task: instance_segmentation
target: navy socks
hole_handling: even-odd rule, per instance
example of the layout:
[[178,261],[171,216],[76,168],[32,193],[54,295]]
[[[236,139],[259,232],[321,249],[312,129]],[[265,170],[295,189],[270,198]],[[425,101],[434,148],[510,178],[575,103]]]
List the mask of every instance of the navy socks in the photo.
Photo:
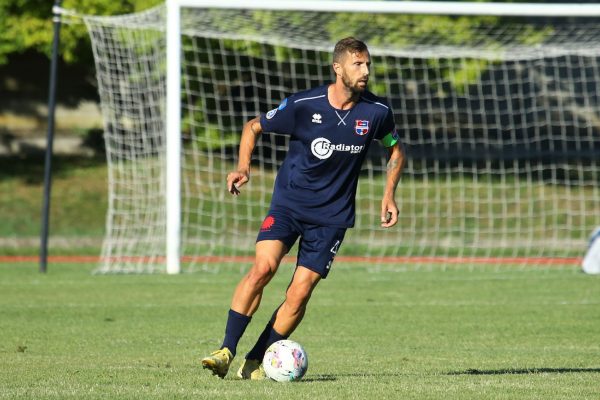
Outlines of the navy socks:
[[[251,317],[239,313],[230,309],[228,316],[225,333],[225,337],[221,348],[227,347],[231,352],[234,357],[236,354],[237,346],[239,341],[251,320]],[[262,360],[267,348],[273,343],[279,340],[287,339],[288,336],[281,335],[272,328],[275,320],[278,308],[273,314],[271,319],[265,327],[254,346],[246,356],[246,359]]]
[[287,339],[288,336],[284,336],[280,334],[273,329],[273,326],[277,312],[279,308],[274,312],[272,317],[259,337],[255,345],[246,356],[246,359],[258,360],[262,361],[267,348],[273,343],[279,340]]
[[235,311],[230,309],[227,321],[225,333],[225,337],[221,348],[227,347],[231,352],[233,356],[235,356],[238,342],[242,336],[248,325],[250,323],[251,317],[241,314]]

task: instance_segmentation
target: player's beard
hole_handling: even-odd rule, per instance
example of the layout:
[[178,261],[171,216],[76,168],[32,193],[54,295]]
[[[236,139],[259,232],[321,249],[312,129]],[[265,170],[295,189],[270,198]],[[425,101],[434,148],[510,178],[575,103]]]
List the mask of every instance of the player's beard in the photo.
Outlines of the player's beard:
[[[348,76],[342,75],[342,81],[345,87],[351,92],[353,96],[356,96],[362,94],[366,89],[368,82],[368,78],[363,78],[357,79],[354,83],[347,77]],[[360,86],[360,81],[365,81],[365,86]]]

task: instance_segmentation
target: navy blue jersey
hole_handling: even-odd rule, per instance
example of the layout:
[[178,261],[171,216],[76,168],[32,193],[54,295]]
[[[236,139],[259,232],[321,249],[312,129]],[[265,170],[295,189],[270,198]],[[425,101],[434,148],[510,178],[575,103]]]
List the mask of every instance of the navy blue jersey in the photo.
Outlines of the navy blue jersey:
[[365,91],[355,105],[350,110],[338,110],[329,103],[327,95],[328,84],[306,91],[295,94],[285,99],[278,107],[261,116],[260,121],[263,131],[289,135],[290,141],[287,155],[277,174],[271,205],[272,209],[285,209],[299,220],[324,226],[341,227],[353,227],[355,219],[355,198],[361,166],[373,139],[381,140],[389,134],[397,138],[392,110],[386,103],[372,93]]

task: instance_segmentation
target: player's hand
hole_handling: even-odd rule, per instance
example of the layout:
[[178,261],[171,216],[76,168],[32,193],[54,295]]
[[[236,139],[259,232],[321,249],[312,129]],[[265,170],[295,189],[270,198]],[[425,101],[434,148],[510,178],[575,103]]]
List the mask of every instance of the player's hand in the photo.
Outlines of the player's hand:
[[239,188],[245,184],[249,181],[249,173],[246,171],[235,171],[227,174],[227,186],[228,190],[231,194],[236,196],[240,194]]
[[395,225],[398,221],[398,217],[399,211],[397,205],[393,199],[385,199],[382,201],[381,216],[381,227],[389,228]]

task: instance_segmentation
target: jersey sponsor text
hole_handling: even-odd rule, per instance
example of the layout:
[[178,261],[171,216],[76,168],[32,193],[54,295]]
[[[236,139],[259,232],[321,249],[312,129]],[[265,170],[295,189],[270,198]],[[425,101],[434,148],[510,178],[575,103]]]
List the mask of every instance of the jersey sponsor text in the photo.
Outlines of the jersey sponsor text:
[[366,147],[363,145],[350,145],[341,143],[339,144],[335,144],[331,143],[328,139],[321,137],[313,140],[311,144],[311,150],[314,156],[320,159],[326,159],[330,157],[334,151],[339,151],[348,152],[352,154],[356,154],[361,152]]

